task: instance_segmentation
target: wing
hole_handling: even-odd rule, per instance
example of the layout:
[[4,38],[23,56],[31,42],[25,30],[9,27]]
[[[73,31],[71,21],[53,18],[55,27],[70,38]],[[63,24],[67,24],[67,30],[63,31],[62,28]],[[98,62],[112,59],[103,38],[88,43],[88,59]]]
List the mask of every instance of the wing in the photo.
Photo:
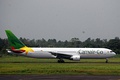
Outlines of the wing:
[[48,52],[55,56],[57,57],[55,58],[62,59],[71,59],[72,56],[74,56],[67,53],[63,53],[53,52]]

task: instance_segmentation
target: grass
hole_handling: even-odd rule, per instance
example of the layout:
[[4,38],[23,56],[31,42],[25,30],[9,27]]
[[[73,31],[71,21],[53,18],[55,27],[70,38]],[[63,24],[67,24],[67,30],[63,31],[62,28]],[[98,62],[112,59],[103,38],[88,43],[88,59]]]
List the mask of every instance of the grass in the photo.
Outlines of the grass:
[[48,75],[120,75],[120,58],[116,57],[115,58],[111,58],[109,59],[109,63],[105,63],[105,59],[82,59],[80,60],[82,61],[78,62],[67,60],[64,61],[67,63],[57,63],[57,59],[38,59],[34,58],[20,57],[6,56],[8,57],[1,57],[0,60],[0,74],[31,74]]

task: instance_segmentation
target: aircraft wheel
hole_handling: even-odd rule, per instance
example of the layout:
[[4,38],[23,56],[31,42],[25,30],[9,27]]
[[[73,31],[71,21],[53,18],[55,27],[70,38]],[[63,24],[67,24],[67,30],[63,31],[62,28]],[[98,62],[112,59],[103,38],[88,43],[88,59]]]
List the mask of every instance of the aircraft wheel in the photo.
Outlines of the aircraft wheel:
[[64,63],[64,60],[60,60],[62,59],[58,60],[58,63]]
[[60,63],[60,60],[58,60],[58,63]]

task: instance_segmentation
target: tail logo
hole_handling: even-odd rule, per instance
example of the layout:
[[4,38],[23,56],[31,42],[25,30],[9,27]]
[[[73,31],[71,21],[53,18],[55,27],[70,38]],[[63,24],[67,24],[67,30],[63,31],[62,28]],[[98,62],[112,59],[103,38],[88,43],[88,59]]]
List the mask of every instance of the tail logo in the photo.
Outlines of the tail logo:
[[26,46],[21,48],[20,49],[20,50],[24,50],[27,56],[28,52],[34,52],[34,50],[33,49]]

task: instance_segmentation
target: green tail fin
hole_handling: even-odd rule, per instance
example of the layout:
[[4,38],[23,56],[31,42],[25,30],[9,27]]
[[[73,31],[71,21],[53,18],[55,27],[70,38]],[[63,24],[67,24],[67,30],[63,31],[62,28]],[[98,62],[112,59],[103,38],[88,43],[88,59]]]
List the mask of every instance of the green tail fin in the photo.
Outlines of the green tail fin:
[[8,38],[9,43],[10,43],[11,48],[19,49],[25,46],[13,33],[9,30],[5,30],[6,34]]

